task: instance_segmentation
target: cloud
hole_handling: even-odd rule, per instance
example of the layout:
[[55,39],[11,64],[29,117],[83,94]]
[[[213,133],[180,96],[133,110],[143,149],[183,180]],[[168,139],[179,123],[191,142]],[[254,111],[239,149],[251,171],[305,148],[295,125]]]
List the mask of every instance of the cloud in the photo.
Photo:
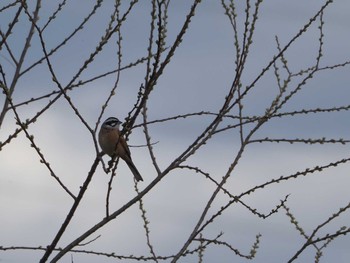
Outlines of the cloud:
[[[219,112],[235,77],[235,51],[233,30],[219,2],[204,1],[193,20],[188,33],[150,95],[147,115],[148,121],[201,111]],[[53,238],[70,208],[73,200],[52,177],[23,132],[0,151],[0,204],[4,212],[2,220],[4,226],[0,231],[4,246],[19,245],[46,246]],[[216,187],[202,174],[186,168],[171,171],[143,200],[149,222],[150,236],[157,255],[174,255],[180,249],[199,220],[202,212]],[[77,195],[96,155],[93,137],[62,95],[28,130],[54,171],[73,194]],[[347,163],[322,172],[267,186],[241,198],[245,204],[262,213],[268,213],[289,194],[288,205],[307,234],[347,203],[345,197],[348,191]],[[347,157],[347,145],[318,145],[281,143],[257,143],[249,144],[224,187],[234,195],[238,195],[257,185],[319,165],[325,165]],[[260,262],[286,261],[305,241],[296,230],[283,210],[266,220],[260,219],[241,204],[234,203],[203,231],[204,237],[213,238],[223,231],[222,239],[248,254],[258,232],[263,234],[256,260]],[[277,34],[282,48],[290,40],[319,8],[321,4],[316,3],[269,1],[262,5],[247,63],[242,76],[242,91],[252,83],[278,52],[275,39]],[[349,129],[346,110],[335,113],[315,113],[270,119],[252,138],[347,138]],[[103,34],[113,7],[112,3],[104,3],[91,20],[58,52],[50,58],[59,81],[65,87],[83,66]],[[161,170],[166,169],[205,129],[216,115],[205,114],[148,125],[157,162]],[[121,254],[149,255],[149,249],[145,243],[145,231],[138,202],[114,221],[89,237],[102,236],[84,248]],[[349,94],[347,68],[322,71],[306,83],[305,87],[286,103],[280,112],[347,105]],[[240,148],[240,126],[216,134],[183,164],[199,168],[219,182],[232,164]],[[100,165],[79,208],[59,245],[63,247],[90,228],[105,217],[107,186],[109,179]],[[147,54],[150,4],[142,1],[131,13],[122,28],[122,67]],[[335,3],[325,14],[323,66],[344,63],[349,39],[346,29],[345,3]],[[67,92],[71,101],[92,130],[117,77],[115,73]],[[134,105],[147,69],[144,63],[121,72],[118,88],[102,118],[116,116],[123,120]],[[70,34],[91,10],[91,5],[71,1],[43,33],[49,50]],[[242,101],[244,116],[262,116],[279,91],[273,67],[254,86]],[[14,93],[14,102],[19,103],[58,89],[44,62],[22,76]],[[319,31],[317,22],[285,53],[290,69],[294,74],[313,65],[317,59]],[[118,63],[117,40],[115,35],[86,69],[74,82],[87,80],[115,68]],[[110,200],[110,211],[116,211],[136,195],[131,174],[126,165],[120,161]],[[142,189],[157,176],[147,147],[131,147],[132,158],[146,181],[138,186]],[[189,7],[189,3],[175,1],[169,4],[168,47],[174,41]],[[205,251],[205,261],[210,262],[219,258],[224,263],[239,258],[227,249],[212,246]],[[22,121],[32,117],[56,96],[50,97],[18,108]],[[35,260],[41,257],[42,252],[3,252],[0,259],[5,262]],[[14,54],[18,57],[26,32],[19,25],[9,39]],[[346,263],[348,252],[344,238],[325,253]],[[208,211],[203,222],[208,220],[231,200],[221,191]],[[13,113],[9,112],[0,131],[0,141],[4,141],[16,128]],[[43,55],[36,35],[25,64],[24,69]],[[143,127],[133,130],[128,142],[132,146],[146,145]],[[348,223],[349,215],[345,213],[320,234],[332,233]],[[51,3],[43,3],[41,26],[55,8]],[[243,37],[244,7],[238,3],[239,36]],[[9,81],[14,71],[14,67],[2,60],[1,64]],[[219,128],[239,124],[238,118],[226,118]],[[286,94],[292,92],[303,79],[299,76],[292,80]],[[75,254],[73,259],[94,262],[96,258]],[[2,25],[8,24],[11,14],[4,11],[0,21]],[[278,65],[282,84],[287,73],[279,60]],[[182,259],[187,262],[197,262],[199,258],[195,255]],[[243,135],[247,135],[255,125],[244,125]],[[305,253],[305,262],[314,258],[314,251]],[[3,46],[0,55],[12,59],[9,53]],[[236,116],[240,113],[235,106],[229,113]],[[29,25],[24,14],[20,22]],[[141,115],[135,123],[143,123]],[[122,11],[128,7],[122,3]]]

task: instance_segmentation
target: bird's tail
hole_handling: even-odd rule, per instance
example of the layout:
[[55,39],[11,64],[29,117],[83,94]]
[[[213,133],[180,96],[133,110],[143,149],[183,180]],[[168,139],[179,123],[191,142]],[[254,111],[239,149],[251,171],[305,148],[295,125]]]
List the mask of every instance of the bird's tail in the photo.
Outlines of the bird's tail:
[[125,159],[126,164],[127,164],[134,176],[137,181],[143,181],[143,179],[140,174],[136,167],[132,161],[133,160],[127,160]]

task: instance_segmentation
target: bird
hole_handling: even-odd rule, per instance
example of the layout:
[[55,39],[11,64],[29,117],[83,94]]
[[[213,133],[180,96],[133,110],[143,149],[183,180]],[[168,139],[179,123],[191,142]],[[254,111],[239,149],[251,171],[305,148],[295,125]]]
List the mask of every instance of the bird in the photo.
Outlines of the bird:
[[133,174],[136,181],[144,181],[132,160],[130,151],[128,146],[124,138],[121,134],[119,127],[122,122],[118,118],[114,117],[110,117],[105,120],[101,126],[98,137],[99,143],[101,148],[103,152],[113,158],[112,160],[118,157],[124,160]]

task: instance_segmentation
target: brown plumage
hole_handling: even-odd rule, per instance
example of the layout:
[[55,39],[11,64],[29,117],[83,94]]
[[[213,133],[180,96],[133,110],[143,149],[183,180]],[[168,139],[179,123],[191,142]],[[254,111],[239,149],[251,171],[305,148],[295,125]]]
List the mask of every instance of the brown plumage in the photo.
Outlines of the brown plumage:
[[103,152],[107,154],[113,158],[119,157],[124,160],[130,169],[134,176],[137,181],[143,181],[143,180],[132,160],[130,151],[128,146],[123,136],[120,136],[119,124],[122,123],[116,118],[110,116],[103,124],[100,130],[99,135],[99,143],[101,148]]

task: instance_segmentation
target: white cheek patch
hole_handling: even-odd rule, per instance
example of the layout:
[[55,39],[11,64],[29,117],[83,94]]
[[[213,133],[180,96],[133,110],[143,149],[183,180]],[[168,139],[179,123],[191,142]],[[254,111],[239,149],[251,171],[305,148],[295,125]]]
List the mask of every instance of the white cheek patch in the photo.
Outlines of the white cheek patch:
[[115,127],[117,124],[118,123],[113,121],[111,122],[106,123],[107,125],[111,127]]

